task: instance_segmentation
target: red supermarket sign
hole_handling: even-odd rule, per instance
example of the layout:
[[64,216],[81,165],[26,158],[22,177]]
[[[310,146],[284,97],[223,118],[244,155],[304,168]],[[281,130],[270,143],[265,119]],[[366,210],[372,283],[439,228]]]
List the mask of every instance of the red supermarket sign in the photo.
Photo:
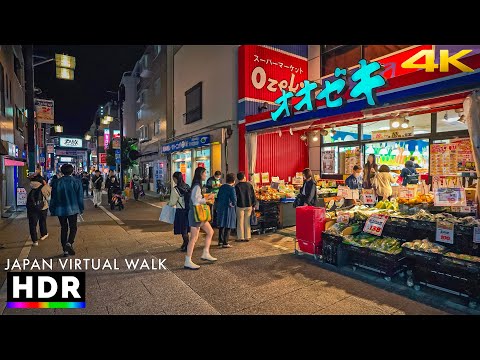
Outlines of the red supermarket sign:
[[238,65],[239,73],[239,91],[238,98],[242,99],[246,98],[270,102],[274,102],[282,94],[282,90],[296,92],[303,86],[303,81],[308,79],[308,63],[307,59],[303,57],[285,53],[281,51],[273,49],[267,46],[253,45],[242,45],[239,49],[239,61]]

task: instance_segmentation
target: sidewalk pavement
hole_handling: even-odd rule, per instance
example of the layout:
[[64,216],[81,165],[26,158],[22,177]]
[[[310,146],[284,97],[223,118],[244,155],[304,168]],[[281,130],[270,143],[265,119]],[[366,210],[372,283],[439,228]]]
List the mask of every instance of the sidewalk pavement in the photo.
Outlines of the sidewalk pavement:
[[[85,201],[86,209],[79,227],[75,243],[76,258],[118,259],[119,263],[127,259],[153,260],[164,259],[167,270],[155,271],[122,269],[118,270],[86,271],[86,309],[3,309],[6,285],[0,293],[0,313],[7,314],[374,314],[378,315],[399,314],[446,314],[443,311],[318,266],[312,261],[293,255],[293,240],[281,234],[267,234],[256,236],[249,243],[237,243],[232,239],[232,249],[220,249],[216,246],[218,237],[214,237],[211,252],[219,260],[211,264],[200,260],[204,242],[203,234],[197,245],[192,259],[202,267],[197,271],[184,270],[183,266],[185,253],[180,252],[181,236],[173,236],[172,225],[157,221],[162,203],[155,199],[146,199],[142,201],[128,201],[124,211],[95,208],[90,200]],[[0,262],[2,266],[0,288],[5,278],[4,268],[6,260],[24,256],[31,259],[54,258],[55,271],[61,271],[58,260],[62,252],[59,240],[59,221],[53,217],[48,217],[49,237],[37,247],[32,247],[28,235],[28,225],[24,214],[19,214],[0,234],[0,243],[6,243],[6,249],[0,249]]]

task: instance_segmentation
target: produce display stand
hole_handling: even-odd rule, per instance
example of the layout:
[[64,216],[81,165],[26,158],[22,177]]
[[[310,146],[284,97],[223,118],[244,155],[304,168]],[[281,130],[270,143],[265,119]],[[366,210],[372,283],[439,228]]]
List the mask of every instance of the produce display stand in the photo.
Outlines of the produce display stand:
[[279,224],[280,205],[280,201],[259,201],[258,211],[261,216],[257,217],[258,223],[252,231],[254,231],[262,234],[268,232],[266,231],[271,231],[275,232],[278,228]]

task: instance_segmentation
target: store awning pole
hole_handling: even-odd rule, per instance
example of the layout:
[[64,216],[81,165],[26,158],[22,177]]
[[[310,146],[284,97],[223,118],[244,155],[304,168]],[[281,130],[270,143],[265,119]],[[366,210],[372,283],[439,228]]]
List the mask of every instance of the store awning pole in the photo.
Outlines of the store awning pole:
[[[480,170],[480,91],[474,91],[465,99],[463,105],[465,118],[469,133],[476,170],[477,174],[477,178],[480,178],[479,174]],[[480,181],[477,180],[476,195],[476,202],[479,210],[480,208],[480,195]]]

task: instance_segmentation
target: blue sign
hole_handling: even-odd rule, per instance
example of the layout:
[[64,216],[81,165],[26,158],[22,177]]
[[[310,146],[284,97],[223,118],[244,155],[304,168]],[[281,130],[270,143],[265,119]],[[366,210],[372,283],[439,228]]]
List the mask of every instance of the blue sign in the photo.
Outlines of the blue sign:
[[121,154],[119,153],[115,153],[115,157],[116,159],[120,159],[121,158]]
[[121,154],[121,150],[120,149],[116,149],[115,152],[116,155],[120,155]]
[[203,136],[198,136],[166,144],[162,146],[162,153],[170,153],[199,147],[209,145],[210,143],[210,135]]
[[116,162],[115,160],[116,164],[121,164],[121,159],[119,158],[114,159],[116,160]]

